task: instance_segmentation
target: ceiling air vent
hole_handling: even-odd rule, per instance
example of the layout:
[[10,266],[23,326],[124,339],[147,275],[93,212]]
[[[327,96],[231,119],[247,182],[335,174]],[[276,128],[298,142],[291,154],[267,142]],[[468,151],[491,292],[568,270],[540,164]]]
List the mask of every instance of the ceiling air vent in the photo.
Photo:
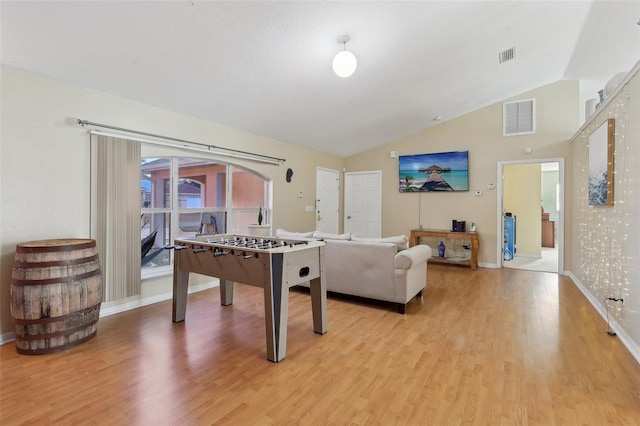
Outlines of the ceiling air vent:
[[501,64],[505,62],[509,61],[515,58],[515,47],[512,47],[512,48],[499,52],[499,63]]
[[507,102],[503,102],[503,135],[508,136],[532,134],[535,133],[535,99],[530,99],[521,101]]

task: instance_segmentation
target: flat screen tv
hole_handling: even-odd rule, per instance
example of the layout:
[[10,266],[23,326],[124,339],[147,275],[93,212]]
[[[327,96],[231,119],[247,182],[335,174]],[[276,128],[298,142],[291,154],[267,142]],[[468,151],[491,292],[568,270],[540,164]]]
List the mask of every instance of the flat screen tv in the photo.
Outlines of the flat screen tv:
[[407,193],[412,192],[428,192],[469,191],[468,166],[468,151],[448,152],[399,156],[399,191]]

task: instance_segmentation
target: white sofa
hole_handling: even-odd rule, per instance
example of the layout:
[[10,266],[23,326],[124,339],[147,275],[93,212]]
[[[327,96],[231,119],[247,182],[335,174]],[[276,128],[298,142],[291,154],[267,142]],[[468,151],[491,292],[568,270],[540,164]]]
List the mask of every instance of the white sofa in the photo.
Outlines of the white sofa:
[[427,284],[427,261],[431,256],[431,247],[424,245],[419,245],[409,248],[407,236],[380,238],[362,238],[345,234],[326,234],[317,232],[297,233],[278,229],[275,236],[286,238],[310,238],[325,240],[325,269],[327,290],[331,292],[390,302],[396,305],[398,312],[404,314],[408,302],[417,295],[421,295]]

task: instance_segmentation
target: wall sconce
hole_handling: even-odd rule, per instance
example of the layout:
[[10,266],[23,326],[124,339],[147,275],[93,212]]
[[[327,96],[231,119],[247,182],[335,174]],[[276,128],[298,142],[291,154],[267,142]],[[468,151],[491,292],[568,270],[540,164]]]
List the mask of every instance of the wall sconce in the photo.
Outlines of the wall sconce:
[[346,50],[346,43],[350,41],[350,36],[344,35],[338,38],[339,43],[343,44],[343,51],[336,54],[333,60],[332,65],[334,72],[339,76],[345,78],[351,76],[355,72],[357,65],[357,60],[353,53]]

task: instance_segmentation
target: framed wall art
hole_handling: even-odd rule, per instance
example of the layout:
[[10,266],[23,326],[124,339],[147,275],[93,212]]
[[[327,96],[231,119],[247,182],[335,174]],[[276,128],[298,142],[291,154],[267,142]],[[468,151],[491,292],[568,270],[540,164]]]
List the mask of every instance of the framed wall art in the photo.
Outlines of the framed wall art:
[[598,206],[613,206],[614,202],[614,143],[615,121],[613,118],[609,118],[589,135],[588,158],[588,193],[589,205]]

